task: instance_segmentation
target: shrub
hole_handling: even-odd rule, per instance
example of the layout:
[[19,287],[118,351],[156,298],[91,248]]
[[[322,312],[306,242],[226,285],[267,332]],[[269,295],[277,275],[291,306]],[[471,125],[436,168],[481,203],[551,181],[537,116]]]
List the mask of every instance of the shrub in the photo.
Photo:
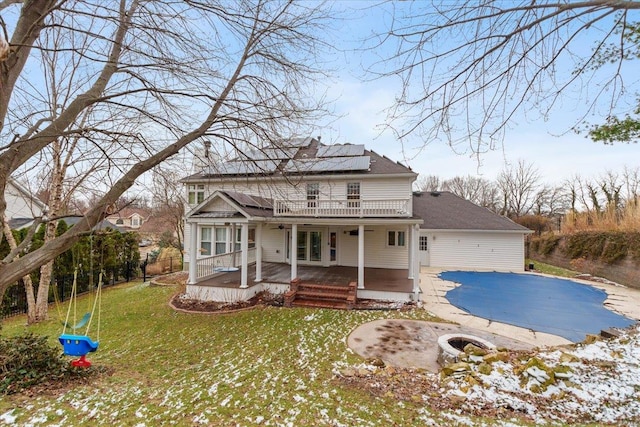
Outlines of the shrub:
[[75,376],[85,376],[87,372],[70,368],[69,361],[64,359],[59,348],[50,346],[47,341],[47,337],[39,337],[29,333],[23,335],[6,338],[0,338],[0,394],[11,394],[16,393],[38,384],[55,382],[59,382]]
[[531,238],[530,243],[530,250],[537,253],[541,255],[548,256],[555,250],[559,243],[561,239],[561,237],[552,233],[548,233],[539,237],[535,237]]
[[614,231],[606,232],[586,231],[567,235],[565,239],[564,251],[567,256],[573,259],[583,258],[600,261],[610,264],[616,263],[628,256],[636,260],[640,259],[640,233],[636,232],[626,232]]

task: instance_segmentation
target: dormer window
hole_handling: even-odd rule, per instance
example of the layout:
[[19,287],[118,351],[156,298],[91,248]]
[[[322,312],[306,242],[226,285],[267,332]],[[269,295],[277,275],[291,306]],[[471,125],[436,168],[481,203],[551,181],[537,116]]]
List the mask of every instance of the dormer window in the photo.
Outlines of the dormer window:
[[204,200],[204,185],[200,184],[194,185],[193,184],[188,186],[188,203],[191,205],[202,203]]

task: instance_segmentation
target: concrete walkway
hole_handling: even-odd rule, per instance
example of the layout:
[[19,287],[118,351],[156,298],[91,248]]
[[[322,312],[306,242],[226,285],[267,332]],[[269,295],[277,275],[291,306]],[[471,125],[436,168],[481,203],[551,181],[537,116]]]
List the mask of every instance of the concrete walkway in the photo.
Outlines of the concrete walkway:
[[[543,347],[570,344],[571,342],[562,337],[493,321],[477,317],[465,312],[450,304],[445,297],[447,291],[459,285],[455,283],[442,280],[437,277],[442,270],[422,267],[421,278],[422,299],[424,308],[434,314],[446,320],[452,321],[464,326],[508,337],[539,347]],[[635,320],[640,320],[640,290],[614,285],[575,279],[570,279],[576,282],[595,287],[604,290],[609,296],[604,304],[609,309]]]

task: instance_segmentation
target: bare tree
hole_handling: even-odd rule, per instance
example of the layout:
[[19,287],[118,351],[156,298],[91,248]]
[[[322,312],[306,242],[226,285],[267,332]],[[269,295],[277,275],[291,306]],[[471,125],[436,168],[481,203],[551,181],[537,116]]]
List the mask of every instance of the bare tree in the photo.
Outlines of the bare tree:
[[625,167],[622,173],[622,178],[625,191],[625,195],[624,196],[627,204],[632,204],[637,205],[639,201],[640,195],[640,167],[637,166],[633,168],[624,166]]
[[[62,137],[79,137],[94,156],[91,161],[105,165],[100,173],[92,174],[78,190],[99,195],[79,223],[38,249],[16,258],[14,251],[0,263],[0,297],[10,284],[69,248],[109,213],[109,208],[144,173],[177,153],[190,143],[204,137],[229,145],[258,139],[276,141],[305,125],[321,109],[309,92],[316,89],[313,83],[321,74],[315,61],[325,18],[330,15],[320,5],[294,2],[246,1],[236,3],[222,2],[121,0],[104,2],[48,0],[34,0],[18,5],[6,2],[0,6],[16,15],[15,22],[0,21],[1,26],[10,46],[0,65],[0,216],[5,214],[4,188],[11,175],[30,166],[55,141]],[[42,60],[42,52],[54,50],[63,56],[78,52],[82,60],[65,81],[66,101],[53,115],[38,80],[28,76],[31,65]],[[60,27],[65,30],[58,46],[53,44],[51,34]]]
[[423,191],[428,192],[441,190],[441,184],[440,177],[433,175],[426,176],[422,176],[418,179],[416,183],[416,187],[419,191]]
[[517,218],[530,213],[534,206],[537,194],[540,188],[541,182],[540,174],[533,164],[528,164],[523,160],[519,160],[516,166],[507,165],[498,178],[498,183],[504,202],[504,213],[509,216]]
[[495,211],[497,204],[497,188],[494,182],[481,177],[468,175],[465,177],[455,177],[443,182],[443,189],[451,192],[478,205],[489,209]]
[[556,107],[579,110],[572,127],[582,127],[584,117],[593,112],[604,118],[615,114],[627,100],[627,112],[636,108],[636,99],[625,98],[628,92],[624,77],[637,78],[633,73],[625,77],[624,62],[637,56],[637,29],[633,21],[640,19],[640,2],[631,0],[537,1],[523,0],[512,2],[483,0],[476,2],[433,1],[394,5],[392,28],[372,40],[374,44],[395,52],[370,68],[379,76],[402,78],[403,89],[389,114],[392,126],[400,137],[418,132],[425,141],[447,138],[451,145],[467,142],[474,153],[481,153],[501,143],[506,129],[518,114],[530,120],[545,120]]
[[183,188],[179,181],[185,173],[174,165],[164,164],[153,169],[153,182],[151,192],[152,190],[154,211],[159,214],[165,217],[170,221],[172,228],[172,232],[177,238],[177,248],[181,249],[184,239],[184,224],[183,219],[185,206],[186,202]]

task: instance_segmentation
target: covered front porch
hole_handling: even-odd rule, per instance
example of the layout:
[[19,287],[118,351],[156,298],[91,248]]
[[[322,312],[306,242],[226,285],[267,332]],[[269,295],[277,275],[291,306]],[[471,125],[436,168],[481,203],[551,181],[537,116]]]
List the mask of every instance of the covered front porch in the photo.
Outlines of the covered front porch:
[[[263,291],[270,291],[276,293],[283,293],[289,290],[291,279],[291,266],[286,263],[262,262],[262,280],[256,282],[255,265],[249,265],[247,271],[247,288],[241,286],[242,274],[241,267],[236,271],[222,272],[213,277],[201,281],[196,284],[188,285],[187,294],[204,299],[232,302],[249,298]],[[408,279],[408,269],[390,269],[365,267],[364,272],[364,288],[357,289],[357,298],[362,299],[369,299],[403,301],[411,301],[416,299],[413,279]],[[336,286],[346,286],[352,282],[357,282],[359,276],[358,267],[338,266],[331,266],[327,267],[299,265],[297,269],[297,276],[301,282],[312,284]]]

